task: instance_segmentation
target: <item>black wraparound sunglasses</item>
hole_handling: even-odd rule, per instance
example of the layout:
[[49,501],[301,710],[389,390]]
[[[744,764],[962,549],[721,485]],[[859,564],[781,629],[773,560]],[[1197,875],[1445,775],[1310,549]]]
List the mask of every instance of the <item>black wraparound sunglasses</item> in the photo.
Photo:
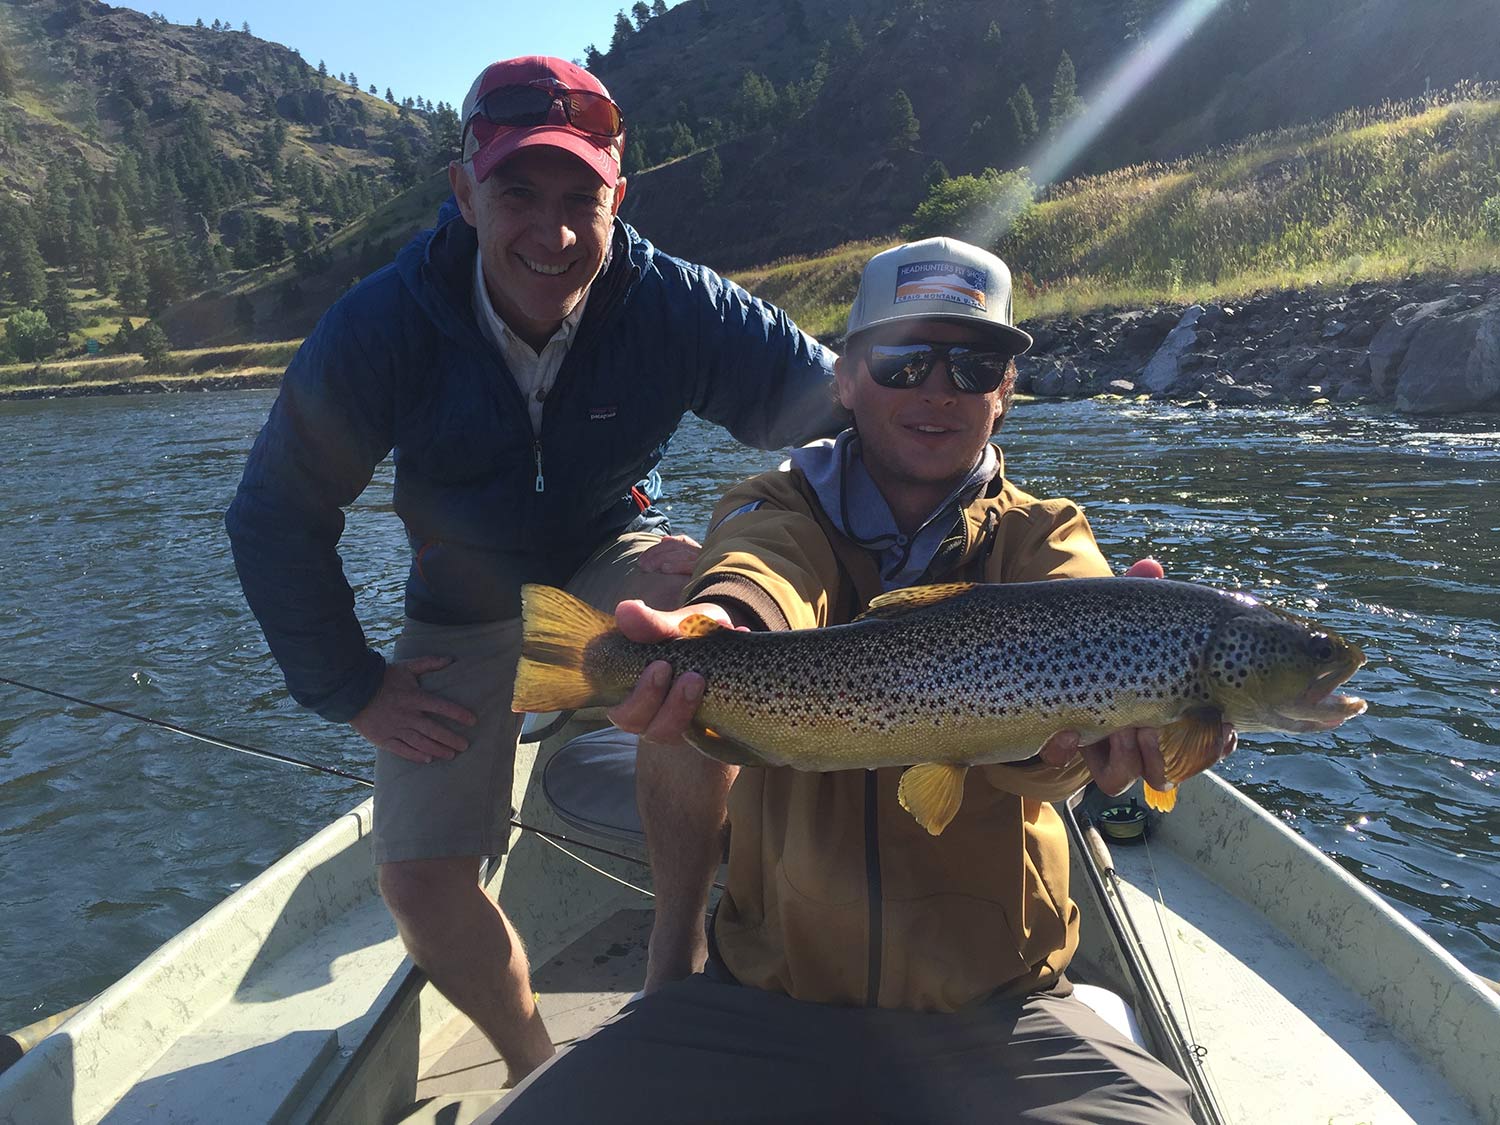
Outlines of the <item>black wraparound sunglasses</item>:
[[909,389],[922,385],[940,359],[944,361],[950,380],[958,391],[977,394],[991,393],[1004,383],[1013,356],[1013,352],[945,344],[907,343],[908,344],[872,345],[866,350],[866,367],[873,381],[887,388]]

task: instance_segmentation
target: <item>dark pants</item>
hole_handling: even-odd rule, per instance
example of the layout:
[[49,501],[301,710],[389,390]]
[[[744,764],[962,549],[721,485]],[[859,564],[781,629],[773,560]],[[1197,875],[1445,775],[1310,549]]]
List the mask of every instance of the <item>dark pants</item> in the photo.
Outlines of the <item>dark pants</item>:
[[797,1001],[776,993],[712,980],[700,974],[632,1003],[523,1082],[489,1119],[512,1125],[719,1123],[907,1122],[938,1123],[1143,1123],[1181,1125],[1187,1121],[1188,1087],[1175,1074],[1118,1033],[1074,997],[1043,994],[951,1014],[840,1007]]

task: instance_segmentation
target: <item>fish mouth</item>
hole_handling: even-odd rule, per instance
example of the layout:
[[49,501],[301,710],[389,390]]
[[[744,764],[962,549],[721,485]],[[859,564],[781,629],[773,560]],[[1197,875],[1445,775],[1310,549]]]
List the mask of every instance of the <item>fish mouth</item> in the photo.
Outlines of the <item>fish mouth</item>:
[[1308,688],[1280,718],[1287,724],[1286,729],[1293,731],[1311,731],[1330,730],[1367,710],[1367,701],[1354,696],[1334,693],[1334,689],[1349,679],[1365,662],[1362,656],[1348,666],[1333,669],[1317,677]]

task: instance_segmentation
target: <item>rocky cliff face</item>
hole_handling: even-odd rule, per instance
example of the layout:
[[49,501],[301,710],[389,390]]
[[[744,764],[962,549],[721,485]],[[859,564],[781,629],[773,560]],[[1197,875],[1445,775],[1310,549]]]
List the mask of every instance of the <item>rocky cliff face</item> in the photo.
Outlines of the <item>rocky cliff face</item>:
[[1384,402],[1403,412],[1425,414],[1500,410],[1500,276],[1490,275],[1455,281],[1410,280],[1398,283],[1360,282],[1345,289],[1269,293],[1232,303],[1096,314],[1025,324],[1038,343],[1020,362],[1019,390],[1045,397],[1081,397],[1103,394],[1142,395],[1182,402],[1224,405]]

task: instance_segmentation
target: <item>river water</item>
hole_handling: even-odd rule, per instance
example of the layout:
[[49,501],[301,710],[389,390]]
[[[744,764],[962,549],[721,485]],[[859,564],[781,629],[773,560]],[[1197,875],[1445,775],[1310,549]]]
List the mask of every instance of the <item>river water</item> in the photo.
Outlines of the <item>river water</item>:
[[[1150,552],[1176,577],[1241,589],[1330,624],[1362,645],[1370,659],[1351,687],[1371,702],[1369,714],[1325,735],[1247,737],[1220,773],[1370,885],[1473,969],[1500,979],[1500,446],[1500,418],[1402,419],[1371,412],[1180,409],[1088,402],[1019,405],[1003,434],[1009,475],[1037,495],[1070,495],[1084,504],[1106,553],[1119,568]],[[0,673],[228,738],[368,775],[371,753],[352,733],[303,714],[291,703],[239,592],[220,520],[273,393],[260,391],[0,403]],[[367,794],[353,784],[220,750],[150,727],[0,684],[0,1031],[90,997],[227,894]],[[342,550],[368,633],[387,643],[399,625],[404,539],[391,510],[388,466],[352,511]],[[665,465],[678,529],[699,533],[722,486],[772,462],[690,419]]]

